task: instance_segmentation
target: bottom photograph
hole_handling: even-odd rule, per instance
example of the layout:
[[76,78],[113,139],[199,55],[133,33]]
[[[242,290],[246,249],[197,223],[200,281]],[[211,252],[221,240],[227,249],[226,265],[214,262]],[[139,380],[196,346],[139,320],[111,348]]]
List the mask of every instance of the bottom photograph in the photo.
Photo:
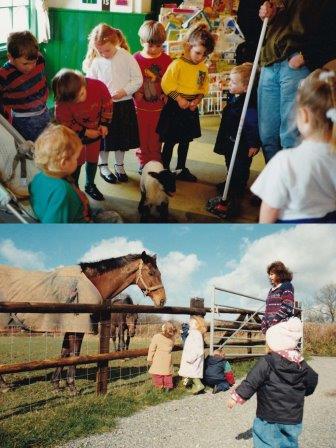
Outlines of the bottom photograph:
[[231,225],[227,224],[187,225],[56,225],[28,226],[4,224],[0,229],[0,448],[125,448],[207,448],[219,445],[228,448],[263,447],[286,448],[334,447],[336,400],[336,260],[336,233],[333,225]]

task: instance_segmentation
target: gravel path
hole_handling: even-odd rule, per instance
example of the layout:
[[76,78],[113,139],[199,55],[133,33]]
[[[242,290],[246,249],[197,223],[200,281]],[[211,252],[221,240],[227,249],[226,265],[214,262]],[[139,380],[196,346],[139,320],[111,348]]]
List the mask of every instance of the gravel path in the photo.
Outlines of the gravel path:
[[[243,406],[237,406],[230,413],[225,406],[229,393],[221,393],[214,395],[210,393],[197,396],[191,396],[184,399],[161,404],[157,406],[148,408],[132,416],[119,420],[117,429],[112,432],[75,441],[62,446],[65,448],[209,448],[220,446],[227,448],[243,448],[252,447],[251,425],[255,415],[256,405],[256,400],[255,396]],[[304,427],[300,442],[301,446],[305,448],[335,448],[336,416],[336,358],[314,358],[308,363],[319,373],[319,384],[314,394],[306,399],[303,423]]]

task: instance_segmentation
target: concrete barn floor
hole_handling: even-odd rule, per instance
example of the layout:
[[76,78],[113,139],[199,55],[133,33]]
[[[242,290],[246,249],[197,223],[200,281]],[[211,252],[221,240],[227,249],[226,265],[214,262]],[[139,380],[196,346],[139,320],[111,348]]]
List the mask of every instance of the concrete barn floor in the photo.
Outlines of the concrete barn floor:
[[[220,120],[219,116],[201,116],[202,137],[192,142],[189,149],[187,164],[191,172],[198,177],[198,183],[192,183],[177,181],[177,190],[175,196],[169,200],[170,222],[215,223],[225,222],[248,223],[257,223],[259,209],[250,203],[250,195],[248,191],[243,201],[243,208],[241,216],[231,220],[222,220],[206,211],[205,207],[207,200],[217,195],[215,184],[224,180],[226,171],[224,163],[224,157],[214,153],[213,148]],[[125,168],[129,178],[129,183],[107,184],[97,172],[95,183],[105,196],[106,200],[100,203],[89,199],[93,207],[110,207],[121,215],[124,222],[133,223],[139,222],[137,207],[140,199],[138,163],[133,151],[127,151],[125,159]],[[265,165],[261,152],[254,158],[251,168],[250,185]],[[84,189],[84,170],[81,171],[80,186]],[[176,150],[175,148],[171,168],[174,169],[176,164]],[[114,157],[112,153],[110,157],[109,166],[113,168]]]

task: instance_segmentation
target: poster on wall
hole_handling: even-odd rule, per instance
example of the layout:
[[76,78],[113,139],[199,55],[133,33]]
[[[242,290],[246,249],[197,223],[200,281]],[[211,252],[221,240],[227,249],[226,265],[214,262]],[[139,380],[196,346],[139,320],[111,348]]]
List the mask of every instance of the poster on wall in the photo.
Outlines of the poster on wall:
[[110,11],[110,0],[102,0],[102,10],[105,11]]
[[129,13],[133,11],[133,0],[110,0],[111,5],[110,7],[110,11],[117,12],[122,12]]

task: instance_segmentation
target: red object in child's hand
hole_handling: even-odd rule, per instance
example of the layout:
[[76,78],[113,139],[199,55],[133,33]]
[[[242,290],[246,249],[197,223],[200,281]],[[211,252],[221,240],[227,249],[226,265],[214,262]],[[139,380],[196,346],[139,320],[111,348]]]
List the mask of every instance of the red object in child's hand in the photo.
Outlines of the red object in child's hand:
[[225,378],[226,380],[229,384],[231,387],[234,383],[235,385],[235,380],[234,375],[232,371],[230,371],[225,373]]

